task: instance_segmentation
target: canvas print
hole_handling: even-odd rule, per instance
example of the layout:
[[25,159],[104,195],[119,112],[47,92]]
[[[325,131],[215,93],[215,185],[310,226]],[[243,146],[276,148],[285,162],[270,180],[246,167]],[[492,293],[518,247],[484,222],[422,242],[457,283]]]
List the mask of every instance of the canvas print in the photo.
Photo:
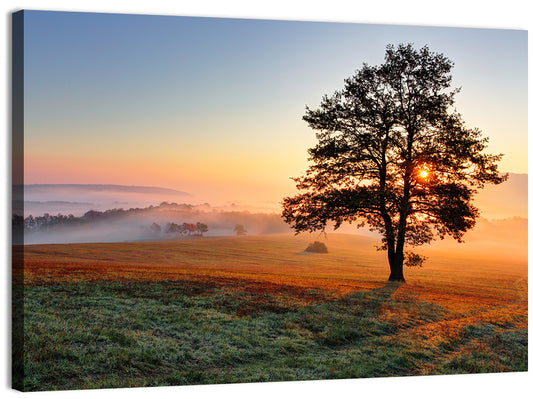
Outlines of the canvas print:
[[23,391],[58,390],[485,373],[522,372],[528,370],[527,257],[527,31],[296,21],[36,11],[13,13],[13,387]]

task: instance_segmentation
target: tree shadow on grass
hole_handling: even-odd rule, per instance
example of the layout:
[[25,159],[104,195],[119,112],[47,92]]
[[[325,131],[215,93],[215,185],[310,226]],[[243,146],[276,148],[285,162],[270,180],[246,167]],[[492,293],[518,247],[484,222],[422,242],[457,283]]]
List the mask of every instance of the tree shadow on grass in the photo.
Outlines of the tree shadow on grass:
[[393,301],[392,295],[401,287],[402,283],[396,282],[388,282],[384,285],[367,291],[359,291],[351,292],[345,295],[336,302],[343,304],[345,306],[351,305],[356,306],[364,306],[366,312],[376,313],[383,304]]
[[313,333],[315,339],[318,343],[333,347],[344,346],[361,346],[366,339],[393,335],[403,328],[438,320],[443,317],[444,311],[440,306],[415,299],[397,299],[392,295],[398,290],[402,284],[397,282],[389,282],[384,285],[368,291],[359,291],[350,293],[337,300],[319,303],[298,310],[295,314],[295,322],[301,327]]
[[355,344],[363,338],[374,336],[391,334],[395,332],[395,328],[377,317],[381,306],[386,302],[391,301],[391,296],[399,289],[400,283],[387,283],[386,285],[367,291],[359,291],[350,293],[337,300],[319,303],[302,308],[295,312],[293,321],[303,328],[313,333],[317,342],[331,346],[336,346],[348,344]]
[[388,281],[384,286],[378,287],[373,289],[369,291],[363,292],[366,298],[379,302],[383,302],[389,300],[394,293],[404,284],[400,282],[394,282]]

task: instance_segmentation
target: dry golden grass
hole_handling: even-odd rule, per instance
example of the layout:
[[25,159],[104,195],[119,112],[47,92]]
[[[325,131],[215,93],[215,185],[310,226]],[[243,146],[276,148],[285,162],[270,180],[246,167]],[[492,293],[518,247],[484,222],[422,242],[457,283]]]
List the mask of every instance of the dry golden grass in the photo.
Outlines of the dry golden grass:
[[[333,234],[326,239],[330,254],[309,254],[302,252],[313,237],[307,236],[263,236],[217,237],[188,240],[152,242],[68,244],[24,246],[24,279],[27,284],[41,282],[119,280],[198,280],[224,283],[225,279],[239,280],[241,284],[275,290],[278,286],[321,289],[340,296],[353,291],[370,290],[384,285],[388,276],[385,253],[374,250],[378,240],[360,236]],[[461,252],[461,245],[457,244],[457,251],[443,250],[427,248],[422,252],[430,258],[424,268],[408,269],[404,272],[408,282],[395,293],[396,297],[415,296],[422,300],[436,303],[455,313],[468,315],[474,310],[497,305],[505,308],[524,309],[527,303],[527,263],[519,260],[508,262],[504,252],[500,257],[481,253],[476,255],[472,250]]]

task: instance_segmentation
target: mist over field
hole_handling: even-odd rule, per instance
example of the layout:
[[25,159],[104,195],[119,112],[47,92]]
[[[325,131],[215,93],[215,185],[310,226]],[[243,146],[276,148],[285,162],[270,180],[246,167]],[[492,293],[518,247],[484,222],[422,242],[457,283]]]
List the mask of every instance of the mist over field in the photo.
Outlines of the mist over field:
[[[168,223],[180,224],[185,223],[195,224],[199,222],[208,225],[208,230],[203,236],[216,236],[235,235],[234,229],[237,224],[243,225],[248,235],[257,235],[290,233],[290,228],[283,222],[278,214],[270,213],[253,213],[245,211],[235,211],[213,208],[207,204],[201,205],[194,205],[170,203],[163,203],[159,205],[142,208],[137,208],[116,212],[112,211],[95,217],[85,215],[80,222],[67,225],[61,225],[25,231],[24,244],[65,243],[112,242],[147,240],[162,240],[179,238],[174,234],[165,234],[165,228]],[[161,227],[161,232],[155,232],[150,228],[154,222]]]
[[[193,194],[167,188],[106,185],[26,185],[25,189],[24,214],[36,216],[63,214],[80,218],[90,210],[102,212],[113,209],[124,209],[123,213],[110,212],[107,217],[89,218],[87,222],[30,231],[25,231],[24,244],[74,243],[140,241],[163,240],[185,238],[165,233],[165,226],[169,223],[206,223],[209,229],[203,236],[222,236],[235,235],[234,227],[238,224],[243,225],[249,235],[292,234],[292,230],[282,220],[278,212],[258,209],[243,203],[235,203],[220,201],[214,205],[199,200],[195,203]],[[465,243],[458,243],[448,238],[443,241],[436,241],[426,248],[468,252],[508,252],[511,257],[527,259],[527,174],[510,174],[509,179],[501,185],[488,187],[478,193],[476,204],[482,211],[474,229],[464,236]],[[379,235],[364,228],[359,230],[353,225],[344,225],[335,232],[362,235],[373,238],[379,244]],[[154,223],[158,224],[162,231],[157,233],[149,228]],[[316,238],[324,238],[319,233],[315,233]],[[328,228],[325,233],[331,233],[334,229]]]
[[[126,213],[122,216],[105,218],[76,226],[62,226],[25,233],[24,244],[51,244],[74,243],[109,242],[181,240],[200,238],[186,235],[166,234],[165,227],[169,222],[194,224],[198,222],[207,224],[209,230],[202,235],[206,237],[235,235],[234,227],[238,224],[242,224],[250,236],[287,234],[288,238],[294,234],[278,214],[221,211],[205,206],[175,205],[169,204]],[[528,221],[524,218],[517,217],[513,218],[490,220],[481,217],[473,230],[466,233],[463,244],[449,238],[438,240],[414,250],[423,254],[446,253],[460,252],[464,259],[476,259],[481,253],[486,258],[501,259],[503,255],[508,262],[527,263],[527,243]],[[369,250],[381,245],[379,235],[366,229],[357,229],[351,224],[338,229],[335,233],[353,234],[370,238]],[[334,232],[331,227],[324,235],[317,232],[307,235],[310,241],[319,240],[328,243],[329,234]],[[162,229],[157,234],[149,227],[156,222]],[[376,252],[376,257],[382,256]]]
[[503,219],[517,216],[528,219],[528,174],[509,173],[508,180],[499,185],[488,185],[481,190],[474,196],[474,205],[480,209],[482,217],[489,219]]
[[[185,203],[195,205],[202,205],[209,204],[212,209],[231,211],[248,211],[254,213],[280,213],[281,207],[282,194],[274,200],[267,199],[261,202],[255,202],[247,201],[229,193],[222,194],[217,198],[205,198],[191,193],[173,189],[158,187],[128,186],[95,184],[33,184],[24,186],[24,216],[39,216],[45,213],[81,216],[89,210],[103,211],[116,208],[141,208],[158,205],[163,202],[174,203]],[[516,217],[527,218],[528,214],[527,194],[528,190],[528,174],[522,174],[510,173],[507,181],[497,186],[489,185],[479,191],[475,198],[475,204],[481,211],[481,217],[488,219],[502,219]]]

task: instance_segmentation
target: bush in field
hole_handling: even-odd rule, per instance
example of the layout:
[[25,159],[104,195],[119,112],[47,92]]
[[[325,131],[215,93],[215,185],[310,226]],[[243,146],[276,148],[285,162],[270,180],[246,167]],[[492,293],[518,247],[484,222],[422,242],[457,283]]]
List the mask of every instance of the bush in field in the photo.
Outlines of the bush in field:
[[316,241],[314,242],[309,244],[305,251],[307,252],[322,253],[328,253],[328,250],[326,246],[323,242]]

